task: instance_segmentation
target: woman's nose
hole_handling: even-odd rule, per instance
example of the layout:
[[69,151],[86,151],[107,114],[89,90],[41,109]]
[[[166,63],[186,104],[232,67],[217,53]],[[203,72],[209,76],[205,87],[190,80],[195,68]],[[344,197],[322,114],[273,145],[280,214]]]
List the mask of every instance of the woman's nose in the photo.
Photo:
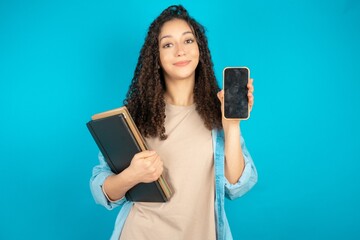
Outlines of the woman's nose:
[[179,45],[177,48],[177,56],[181,56],[185,55],[185,50],[183,46]]

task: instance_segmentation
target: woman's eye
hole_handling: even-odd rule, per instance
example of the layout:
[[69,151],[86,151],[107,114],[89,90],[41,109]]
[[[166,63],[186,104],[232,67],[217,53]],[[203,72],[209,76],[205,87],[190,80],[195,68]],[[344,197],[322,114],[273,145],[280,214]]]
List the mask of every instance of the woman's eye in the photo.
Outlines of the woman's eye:
[[163,45],[163,48],[168,48],[172,46],[172,44],[171,43],[167,43]]
[[195,41],[192,39],[188,39],[184,42],[188,44],[190,43],[193,43]]

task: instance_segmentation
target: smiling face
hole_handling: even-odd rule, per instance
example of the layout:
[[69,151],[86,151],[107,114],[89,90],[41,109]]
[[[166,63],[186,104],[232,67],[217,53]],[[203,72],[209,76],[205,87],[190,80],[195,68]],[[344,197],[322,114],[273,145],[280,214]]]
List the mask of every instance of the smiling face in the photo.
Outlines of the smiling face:
[[162,26],[159,36],[159,41],[160,63],[164,74],[165,80],[173,80],[190,79],[195,80],[195,70],[198,64],[199,60],[199,50],[197,42],[195,37],[191,28],[184,20],[178,19],[174,19],[167,22]]

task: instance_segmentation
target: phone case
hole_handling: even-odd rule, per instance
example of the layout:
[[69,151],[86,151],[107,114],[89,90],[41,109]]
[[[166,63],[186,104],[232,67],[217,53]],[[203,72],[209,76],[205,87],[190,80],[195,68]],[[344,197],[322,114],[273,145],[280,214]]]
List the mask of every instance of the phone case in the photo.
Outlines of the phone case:
[[225,67],[223,70],[223,81],[224,97],[224,101],[223,110],[222,108],[223,115],[225,119],[234,120],[247,120],[250,116],[250,107],[248,103],[247,109],[248,107],[247,113],[247,117],[245,118],[238,118],[228,117],[226,116],[225,103],[225,94],[227,94],[227,92],[225,90],[227,86],[225,84],[225,73],[226,69],[239,69],[239,68],[243,69],[247,69],[248,73],[248,78],[247,82],[249,81],[250,77],[250,69],[248,67],[242,66],[240,67]]

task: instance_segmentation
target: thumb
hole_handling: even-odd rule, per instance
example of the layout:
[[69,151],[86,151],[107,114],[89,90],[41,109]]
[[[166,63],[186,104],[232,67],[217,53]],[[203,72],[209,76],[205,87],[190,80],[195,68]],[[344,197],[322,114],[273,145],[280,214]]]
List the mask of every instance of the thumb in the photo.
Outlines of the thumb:
[[217,95],[218,99],[222,102],[224,95],[224,90],[222,90],[218,92]]

